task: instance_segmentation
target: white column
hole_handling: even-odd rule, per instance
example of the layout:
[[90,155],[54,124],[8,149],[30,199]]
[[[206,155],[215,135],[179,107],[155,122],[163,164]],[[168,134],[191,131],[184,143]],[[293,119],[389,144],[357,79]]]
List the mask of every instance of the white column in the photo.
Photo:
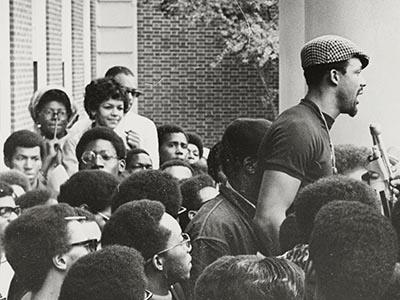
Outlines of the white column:
[[33,61],[37,61],[38,65],[37,76],[38,74],[38,89],[48,84],[47,83],[47,61],[46,38],[46,0],[36,0],[32,2],[32,49]]
[[71,33],[72,28],[71,21],[71,0],[62,0],[62,59],[64,67],[64,75],[63,73],[64,81],[64,87],[72,96],[72,45],[71,38],[72,40]]
[[3,146],[6,139],[11,134],[11,100],[10,77],[10,34],[9,30],[10,26],[10,18],[9,1],[4,1],[1,6],[0,13],[0,44],[2,45],[0,48],[0,119],[0,171],[4,170],[5,166],[3,162]]
[[[398,92],[399,81],[398,72],[398,66],[400,66],[400,36],[397,31],[400,26],[400,0],[388,0],[379,2],[372,0],[293,0],[291,1],[280,1],[283,8],[280,12],[281,24],[287,25],[281,27],[281,51],[280,62],[286,64],[297,55],[298,59],[301,47],[297,40],[304,37],[304,42],[322,34],[337,34],[348,38],[367,50],[371,57],[370,65],[363,72],[368,84],[364,94],[360,98],[359,111],[356,117],[338,116],[332,131],[333,138],[335,143],[350,143],[369,146],[371,142],[368,125],[373,121],[382,124],[383,136],[387,146],[394,145],[400,146],[400,135],[398,131],[398,115],[400,111],[400,96]],[[280,77],[280,92],[282,107],[294,105],[304,94],[296,96],[300,91],[299,86],[305,82],[300,74],[297,63],[292,65],[294,74],[285,76],[285,72],[289,72],[287,68]],[[304,24],[301,20],[301,14],[304,14]],[[289,37],[297,37],[289,41],[285,39]],[[281,99],[289,96],[294,99]],[[293,12],[299,7],[300,11]],[[290,92],[285,89],[294,89]],[[305,9],[301,9],[302,3]]]

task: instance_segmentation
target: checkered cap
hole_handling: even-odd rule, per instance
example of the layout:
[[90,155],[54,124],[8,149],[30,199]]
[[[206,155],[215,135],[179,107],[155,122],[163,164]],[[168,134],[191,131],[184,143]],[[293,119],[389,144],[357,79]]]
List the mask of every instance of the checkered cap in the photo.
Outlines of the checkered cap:
[[316,38],[306,43],[301,52],[301,58],[302,68],[304,69],[308,67],[321,64],[325,64],[343,61],[355,57],[359,58],[362,64],[362,68],[365,68],[369,62],[369,57],[364,51],[348,39],[339,36],[331,35],[325,35]]

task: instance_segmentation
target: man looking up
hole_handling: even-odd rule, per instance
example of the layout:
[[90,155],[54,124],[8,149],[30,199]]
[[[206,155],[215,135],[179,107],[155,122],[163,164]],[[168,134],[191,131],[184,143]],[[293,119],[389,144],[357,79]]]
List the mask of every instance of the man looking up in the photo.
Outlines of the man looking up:
[[276,252],[278,248],[278,234],[280,226],[285,217],[286,211],[292,203],[299,188],[320,178],[334,173],[335,164],[334,153],[329,131],[335,119],[341,114],[347,114],[353,117],[357,114],[358,96],[362,94],[366,84],[361,74],[363,69],[369,64],[369,57],[356,45],[343,37],[328,35],[316,38],[305,44],[301,52],[301,60],[308,89],[307,94],[299,104],[283,112],[276,120],[264,138],[259,150],[259,162],[261,182],[255,220],[255,224],[260,234],[260,240],[267,240]]

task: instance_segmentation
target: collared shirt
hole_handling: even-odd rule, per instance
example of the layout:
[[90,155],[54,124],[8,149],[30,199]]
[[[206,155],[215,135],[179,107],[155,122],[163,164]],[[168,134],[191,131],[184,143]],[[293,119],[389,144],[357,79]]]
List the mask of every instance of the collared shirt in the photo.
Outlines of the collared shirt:
[[219,195],[202,206],[201,208],[185,230],[191,237],[193,246],[192,253],[192,266],[190,282],[185,285],[185,291],[186,295],[191,295],[195,281],[206,266],[210,264],[220,257],[226,255],[237,255],[256,254],[259,248],[258,239],[252,224],[255,213],[255,206],[238,192],[225,186],[221,186]]

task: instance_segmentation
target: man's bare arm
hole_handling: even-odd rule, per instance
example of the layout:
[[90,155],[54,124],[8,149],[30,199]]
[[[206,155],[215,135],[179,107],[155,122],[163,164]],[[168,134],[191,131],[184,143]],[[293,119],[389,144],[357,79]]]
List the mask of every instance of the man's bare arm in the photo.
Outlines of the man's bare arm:
[[261,241],[268,241],[269,247],[275,255],[279,250],[279,229],[281,224],[285,218],[285,213],[293,201],[301,184],[300,180],[283,172],[271,170],[264,171],[258,199],[257,206],[254,222]]

